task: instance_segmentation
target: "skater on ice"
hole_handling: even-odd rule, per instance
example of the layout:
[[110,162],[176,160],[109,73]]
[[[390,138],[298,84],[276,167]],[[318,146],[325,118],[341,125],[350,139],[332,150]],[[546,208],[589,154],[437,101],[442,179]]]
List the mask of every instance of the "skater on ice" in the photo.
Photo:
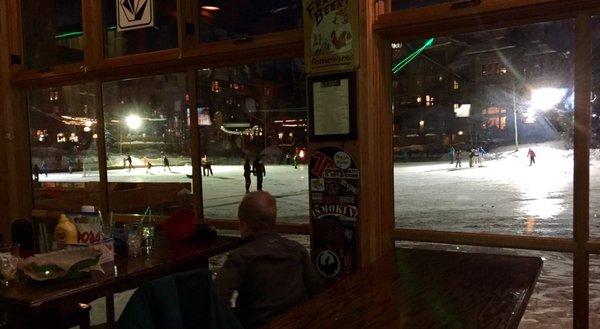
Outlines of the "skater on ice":
[[45,174],[46,178],[47,176],[48,178],[49,168],[45,161],[42,161],[41,166],[41,172]]
[[206,154],[202,159],[203,165],[203,176],[213,176],[213,173],[211,164]]
[[40,169],[40,168],[37,163],[33,165],[32,172],[34,177],[34,181],[37,182],[39,181]]
[[478,159],[477,159],[479,167],[481,167],[483,166],[482,161],[483,163],[483,158],[486,153],[482,146],[479,146],[478,149]]
[[132,163],[132,159],[130,155],[128,154],[126,158],[125,159],[126,166],[127,164],[129,169],[128,171],[130,172],[133,168]]
[[469,155],[469,167],[473,167],[474,163],[474,157],[476,156],[475,149],[472,148]]
[[534,151],[530,148],[528,150],[527,156],[528,156],[530,160],[529,164],[531,167],[534,163],[535,165],[535,159],[536,155]]
[[244,173],[243,173],[245,181],[245,187],[246,193],[249,193],[250,192],[251,180],[251,176],[252,170],[250,160],[251,159],[247,158],[245,159],[244,168]]
[[461,163],[462,157],[462,151],[459,149],[457,149],[455,153],[455,161],[456,163],[455,168],[457,168],[462,167]]
[[67,159],[67,165],[69,174],[72,174],[73,172],[74,166],[74,162],[71,158]]
[[262,161],[260,154],[255,160],[253,164],[253,172],[254,174],[257,178],[257,189],[258,191],[262,191],[263,183],[263,177],[266,176],[266,170],[263,162]]
[[450,157],[450,164],[453,164],[454,162],[456,150],[455,150],[454,146],[450,145],[449,153]]
[[173,171],[171,170],[169,160],[165,154],[163,152],[163,172],[166,172],[167,167],[170,173],[171,172]]
[[149,159],[145,156],[142,159],[143,162],[147,169],[146,172],[147,174],[151,174],[151,171],[152,165]]

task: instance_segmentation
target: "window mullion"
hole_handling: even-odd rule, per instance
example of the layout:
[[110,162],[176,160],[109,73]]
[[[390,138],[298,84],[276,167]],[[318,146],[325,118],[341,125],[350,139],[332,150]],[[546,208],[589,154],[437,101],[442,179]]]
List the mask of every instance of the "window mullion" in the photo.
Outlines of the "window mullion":
[[574,328],[588,328],[589,304],[589,257],[585,248],[587,242],[589,238],[589,167],[590,123],[591,109],[590,98],[591,78],[590,74],[591,60],[590,17],[588,13],[582,12],[577,16],[576,25],[575,74],[575,104],[574,127],[574,191],[573,195],[574,221],[573,225],[576,248],[574,263],[573,279],[574,285],[574,300],[573,304],[574,310]]

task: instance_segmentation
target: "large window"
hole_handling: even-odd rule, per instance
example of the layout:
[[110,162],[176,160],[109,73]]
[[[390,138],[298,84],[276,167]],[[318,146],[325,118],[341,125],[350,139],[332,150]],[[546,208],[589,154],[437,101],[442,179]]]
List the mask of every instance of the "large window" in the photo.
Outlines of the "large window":
[[[103,25],[105,33],[105,39],[104,52],[106,57],[115,57],[125,55],[169,49],[178,47],[177,12],[177,0],[157,0],[153,1],[154,26],[124,31],[118,31],[117,24],[117,3],[113,0],[102,0],[103,14]],[[130,1],[117,1],[121,3]],[[131,1],[137,4],[139,1]]]
[[56,65],[83,62],[83,36],[81,0],[22,0],[22,21],[25,62],[26,67],[32,69],[47,69]]
[[[198,111],[200,135],[200,150],[206,174],[203,178],[203,203],[205,217],[237,219],[237,205],[245,193],[244,163],[248,159],[251,171],[259,158],[265,167],[266,175],[263,180],[263,189],[272,193],[278,199],[278,217],[281,221],[304,222],[308,217],[308,192],[306,160],[307,132],[304,67],[302,59],[289,59],[228,67],[199,69],[197,73],[198,85]],[[260,177],[252,173],[248,176],[251,180],[250,191],[257,190]],[[206,167],[207,161],[210,165],[211,172]]]
[[572,236],[574,71],[574,22],[567,20],[443,37],[435,37],[393,44],[393,77],[394,139],[395,211],[397,227],[450,231],[479,232],[557,237]]
[[191,206],[193,190],[190,177],[192,173],[190,146],[189,127],[186,115],[186,74],[169,74],[135,79],[128,79],[104,83],[102,87],[106,140],[109,205],[109,210],[121,213],[144,213],[148,207],[156,214],[168,215],[179,206]]
[[32,176],[34,187],[34,206],[38,209],[47,209],[79,211],[82,205],[100,206],[97,137],[98,128],[96,117],[94,84],[75,85],[32,90],[28,94],[28,106],[30,134]]
[[243,38],[249,36],[297,28],[302,26],[302,17],[301,0],[296,0],[287,1],[273,0],[249,1],[243,0],[220,0],[216,1],[206,0],[199,0],[200,11],[201,33],[201,41],[204,42]]

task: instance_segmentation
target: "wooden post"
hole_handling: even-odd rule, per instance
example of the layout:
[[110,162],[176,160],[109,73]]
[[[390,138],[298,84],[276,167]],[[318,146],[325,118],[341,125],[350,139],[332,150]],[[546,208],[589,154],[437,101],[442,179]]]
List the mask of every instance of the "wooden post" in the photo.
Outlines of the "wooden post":
[[13,87],[10,82],[11,70],[19,68],[21,64],[11,64],[11,55],[15,55],[14,60],[21,56],[21,51],[17,49],[20,44],[21,35],[9,27],[14,26],[8,24],[14,23],[15,16],[18,16],[18,8],[15,3],[20,1],[0,0],[0,45],[10,45],[0,47],[0,99],[0,153],[3,159],[0,163],[0,229],[7,241],[9,237],[9,227],[11,219],[19,217],[29,217],[32,209],[32,181],[29,146],[29,138],[26,106],[24,101],[23,92]]
[[[100,203],[99,207],[103,215],[103,220],[108,220],[110,215],[109,212],[109,199],[107,172],[107,159],[105,137],[105,126],[103,102],[103,96],[102,83],[98,81],[94,82],[95,102],[95,110],[97,123],[96,128],[97,138],[95,142],[97,147],[99,178],[99,197]],[[102,223],[107,225],[107,222]]]
[[588,329],[589,301],[589,256],[585,248],[589,237],[589,152],[591,124],[591,105],[590,101],[591,79],[590,73],[591,61],[590,14],[583,12],[577,15],[576,24],[575,76],[575,109],[574,132],[574,179],[573,200],[574,218],[573,229],[576,248],[574,256],[573,300],[574,316],[574,328]]
[[389,44],[372,32],[372,26],[377,16],[386,10],[384,2],[359,1],[360,39],[360,67],[357,73],[357,90],[358,94],[357,121],[358,139],[355,156],[361,171],[359,220],[358,231],[359,266],[364,266],[376,260],[394,248],[391,235],[394,225],[393,180],[392,110],[391,105],[391,52]]
[[198,94],[195,69],[187,69],[187,87],[189,98],[188,107],[189,105],[190,131],[190,147],[192,155],[193,183],[193,192],[194,210],[197,222],[205,222],[203,210],[203,203],[201,159],[199,139],[198,114],[197,109],[198,99],[197,94]]
[[104,36],[102,12],[102,1],[92,0],[82,0],[82,14],[84,38],[84,65],[85,71],[100,64],[104,57]]

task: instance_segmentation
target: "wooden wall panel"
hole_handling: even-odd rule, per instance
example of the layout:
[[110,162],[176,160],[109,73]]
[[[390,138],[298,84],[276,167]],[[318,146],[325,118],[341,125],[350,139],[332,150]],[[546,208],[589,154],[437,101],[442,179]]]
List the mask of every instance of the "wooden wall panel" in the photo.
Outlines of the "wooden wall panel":
[[[7,238],[10,220],[20,217],[29,217],[32,207],[32,191],[28,140],[29,140],[28,126],[23,94],[10,83],[10,47],[0,47],[0,175],[0,231]],[[14,31],[8,27],[9,17],[9,0],[0,0],[0,45],[10,44]]]

